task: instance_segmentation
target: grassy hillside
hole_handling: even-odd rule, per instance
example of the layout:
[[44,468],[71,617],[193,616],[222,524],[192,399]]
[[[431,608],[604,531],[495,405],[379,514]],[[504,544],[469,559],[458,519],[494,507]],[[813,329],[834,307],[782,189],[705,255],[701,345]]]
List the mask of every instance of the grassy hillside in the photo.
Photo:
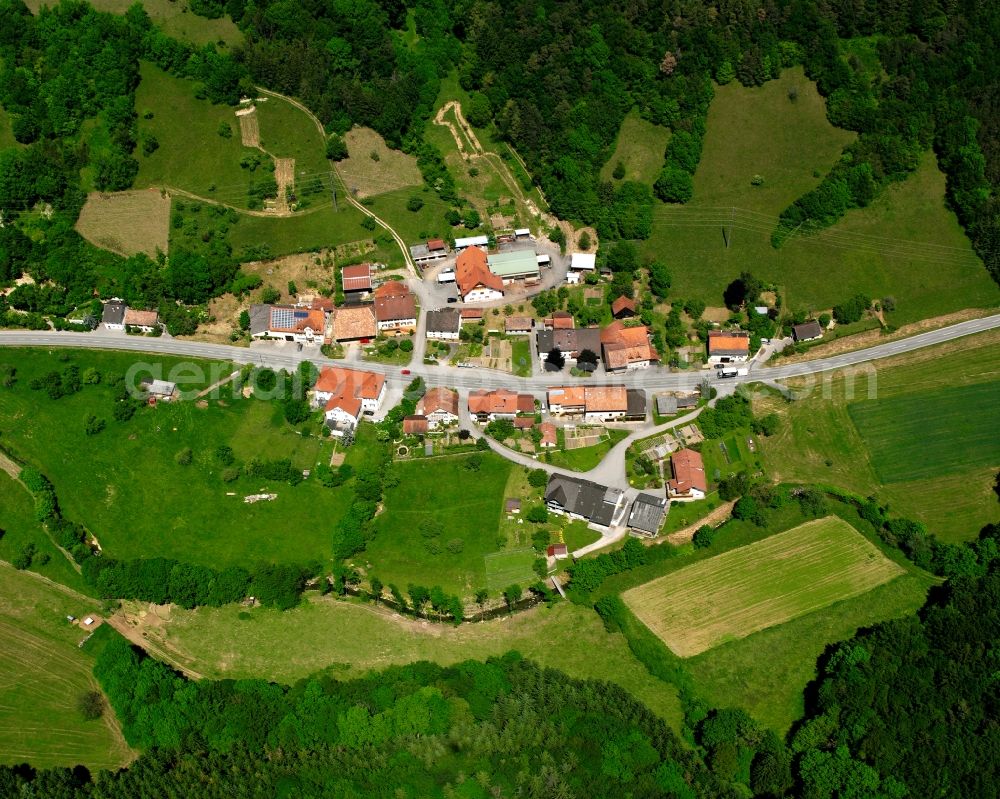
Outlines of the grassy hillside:
[[[333,443],[314,434],[305,438],[285,422],[279,404],[232,396],[231,391],[203,408],[191,400],[142,409],[128,423],[114,421],[111,388],[85,385],[79,393],[53,400],[29,387],[30,380],[51,370],[61,371],[71,362],[83,370],[92,365],[104,373],[123,373],[137,359],[125,354],[75,352],[65,362],[42,352],[3,350],[0,362],[17,364],[18,381],[13,389],[0,392],[0,417],[11,420],[4,430],[5,446],[23,460],[39,467],[54,483],[66,518],[81,522],[96,533],[105,552],[118,557],[173,557],[217,567],[235,563],[252,564],[260,560],[297,562],[324,561],[330,557],[330,531],[352,500],[351,484],[331,490],[312,480],[296,486],[243,476],[231,483],[223,480],[224,467],[214,455],[220,445],[231,445],[239,465],[254,457],[269,460],[287,458],[301,470],[329,460]],[[90,413],[107,420],[107,428],[93,437],[85,434],[84,421]],[[277,493],[276,500],[244,505],[243,496],[263,492]],[[364,458],[366,428],[348,459]],[[141,358],[164,365],[164,377],[180,359]],[[186,466],[175,461],[179,451],[191,448],[193,462]],[[208,369],[208,362],[189,362],[195,367]],[[231,367],[223,366],[217,372],[227,375]]]
[[[874,297],[895,296],[898,308],[889,321],[899,324],[968,307],[991,305],[1000,300],[1000,293],[974,254],[953,214],[944,208],[944,180],[931,153],[926,155],[918,171],[905,182],[889,189],[866,209],[851,211],[838,225],[817,236],[794,236],[779,250],[772,249],[769,238],[781,209],[819,183],[854,134],[832,127],[826,119],[823,99],[799,69],[790,69],[780,79],[750,90],[733,83],[718,88],[710,110],[702,160],[694,177],[694,200],[685,207],[658,205],[654,213],[654,234],[642,247],[645,255],[667,259],[673,274],[673,297],[699,297],[711,305],[720,305],[724,287],[744,269],[783,286],[790,308],[825,309],[860,290]],[[723,227],[733,226],[729,249],[724,244]],[[755,174],[764,179],[762,186],[750,185]],[[788,96],[793,87],[798,93],[794,103]]]
[[[992,488],[999,463],[995,455],[995,428],[986,421],[995,414],[996,385],[1000,377],[1000,333],[986,333],[880,362],[872,383],[876,399],[868,400],[869,379],[864,374],[856,381],[853,398],[847,396],[848,383],[843,376],[834,377],[827,387],[815,386],[809,398],[790,404],[782,400],[757,398],[756,412],[775,411],[783,418],[778,434],[761,440],[765,470],[776,479],[831,484],[862,495],[874,494],[891,505],[892,512],[923,521],[931,531],[947,541],[974,538],[983,524],[997,520],[998,510]],[[881,414],[889,424],[880,435],[866,439],[852,421],[851,402]],[[894,481],[883,483],[877,471],[879,457],[895,459],[902,452],[904,473],[889,475]],[[980,442],[983,458],[973,461],[965,435]],[[910,409],[905,417],[897,414],[901,401]],[[986,405],[974,405],[975,397],[982,398]]]
[[609,634],[594,611],[564,602],[550,609],[540,608],[505,619],[454,627],[426,622],[412,622],[365,605],[320,598],[285,613],[256,608],[242,614],[238,607],[204,608],[192,613],[175,610],[165,628],[165,644],[191,667],[210,677],[264,677],[290,683],[324,668],[340,680],[392,665],[427,660],[448,664],[471,658],[486,658],[512,649],[544,665],[558,668],[575,677],[608,680],[622,685],[678,730],[681,718],[679,702],[671,687],[654,678],[633,658],[621,634]]
[[120,767],[130,761],[133,755],[124,741],[112,711],[106,708],[103,718],[85,720],[78,708],[78,702],[84,693],[99,689],[91,674],[92,658],[77,646],[87,633],[66,620],[67,614],[80,618],[99,610],[98,604],[59,590],[34,576],[0,564],[0,675],[0,763],[15,764],[28,761],[37,768],[83,764],[92,770]]
[[625,168],[625,176],[620,180],[637,181],[652,186],[663,167],[665,150],[670,138],[670,130],[644,120],[633,110],[624,119],[617,138],[614,151],[602,169],[600,175],[602,180],[613,180],[614,169],[621,162]]
[[[138,188],[167,186],[179,188],[242,208],[247,207],[247,188],[251,173],[239,165],[244,155],[261,154],[258,150],[242,147],[239,124],[232,108],[195,98],[195,83],[172,76],[150,63],[142,62],[141,67],[141,81],[136,91],[136,103],[140,140],[148,136],[155,137],[160,147],[150,155],[144,155],[139,144],[137,155],[140,167],[134,186]],[[219,135],[220,125],[230,125],[232,135],[228,138]],[[153,118],[145,118],[150,111]]]
[[257,114],[262,148],[277,158],[291,158],[295,160],[296,185],[307,179],[314,183],[319,179],[326,188],[330,185],[330,167],[325,155],[325,142],[307,114],[289,103],[279,98],[268,96],[266,101],[256,103]]

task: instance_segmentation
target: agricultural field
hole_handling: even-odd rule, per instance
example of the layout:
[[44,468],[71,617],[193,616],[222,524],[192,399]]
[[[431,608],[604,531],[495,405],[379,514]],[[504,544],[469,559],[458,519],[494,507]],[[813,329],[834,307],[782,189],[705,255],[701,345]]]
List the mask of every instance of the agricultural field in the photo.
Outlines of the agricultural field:
[[634,109],[623,120],[616,142],[614,151],[601,170],[600,176],[603,181],[613,180],[613,172],[620,162],[625,168],[625,175],[622,181],[636,181],[651,186],[656,181],[663,166],[665,150],[670,138],[670,130],[642,119]]
[[[266,460],[288,458],[296,468],[306,469],[330,460],[333,444],[316,436],[319,425],[310,423],[308,437],[287,425],[279,404],[244,398],[223,386],[220,399],[207,402],[183,401],[142,409],[127,423],[112,419],[112,390],[102,385],[85,385],[80,392],[55,400],[28,387],[31,378],[75,364],[83,371],[92,365],[104,374],[124,373],[136,358],[125,354],[79,352],[58,357],[37,351],[7,350],[0,354],[0,363],[16,363],[19,378],[13,389],[0,392],[0,417],[10,420],[4,431],[5,446],[17,457],[40,468],[54,483],[65,516],[98,533],[104,551],[115,557],[182,557],[191,562],[217,567],[233,564],[252,565],[261,559],[283,562],[324,561],[330,557],[330,531],[353,500],[351,483],[333,490],[308,480],[296,486],[243,476],[230,483],[222,479],[226,468],[214,454],[219,446],[231,445],[238,465],[256,456]],[[139,356],[163,366],[164,378],[178,362],[206,370],[198,385],[213,383],[208,362]],[[364,426],[348,456],[349,464],[365,457],[370,428]],[[106,420],[106,428],[95,435],[86,435],[83,421],[91,414]],[[270,491],[277,494],[276,500],[245,504],[242,496]],[[191,464],[177,463],[180,452],[191,449]],[[232,366],[219,364],[215,374],[228,375]]]
[[77,232],[93,244],[124,256],[143,253],[155,258],[158,251],[167,254],[171,200],[155,189],[146,190],[89,194],[76,224]]
[[[798,67],[759,88],[743,88],[735,82],[718,88],[709,112],[703,155],[694,178],[694,199],[685,206],[656,205],[653,236],[639,246],[649,258],[669,252],[674,296],[699,298],[712,306],[719,305],[724,287],[751,263],[756,276],[782,286],[786,308],[823,311],[860,290],[876,298],[894,296],[897,310],[887,316],[889,323],[897,325],[966,308],[996,304],[1000,293],[975,255],[954,215],[944,207],[944,178],[930,152],[909,179],[887,190],[867,208],[850,211],[840,223],[822,234],[793,236],[780,250],[771,248],[770,237],[780,212],[799,196],[817,186],[855,134],[834,128],[826,119],[824,100]],[[730,247],[724,246],[723,227],[732,225]],[[762,186],[750,185],[755,174],[764,179]],[[793,87],[798,93],[794,103],[787,94]]]
[[259,607],[246,612],[235,606],[186,612],[175,608],[161,634],[168,650],[182,662],[209,677],[260,677],[291,683],[323,669],[337,679],[348,679],[376,670],[426,659],[446,665],[468,659],[481,659],[513,650],[543,665],[564,670],[573,677],[610,680],[627,689],[678,730],[682,714],[674,688],[651,676],[632,655],[622,635],[608,633],[594,611],[565,602],[549,608],[540,607],[505,618],[457,627],[425,621],[408,620],[368,605],[323,598],[313,599],[290,611],[278,612]]
[[[846,408],[859,434],[867,444],[875,472],[882,483],[893,483],[951,473],[971,467],[996,466],[1000,460],[1000,381],[914,393],[889,398],[851,403]],[[928,409],[933,411],[933,419],[928,419]]]
[[[240,208],[247,208],[250,172],[239,165],[245,155],[263,156],[259,150],[242,147],[238,121],[231,107],[196,99],[194,82],[172,76],[150,63],[144,61],[141,65],[141,81],[136,91],[136,107],[140,142],[136,156],[140,166],[134,185],[138,188],[169,186]],[[154,136],[160,146],[149,156],[142,154],[142,139]],[[222,125],[229,125],[233,134],[227,138],[218,134]]]
[[890,560],[840,517],[828,517],[805,523],[745,547],[729,551],[625,592],[622,596],[637,617],[682,658],[697,655],[729,641],[736,640],[866,592],[906,572],[902,567]]
[[807,686],[816,676],[816,662],[831,643],[849,639],[859,629],[890,619],[913,614],[922,606],[933,579],[921,574],[904,574],[861,595],[841,601],[736,641],[730,641],[685,661],[700,694],[715,707],[743,707],[757,720],[783,736],[804,713],[804,697]]
[[[399,484],[385,491],[385,510],[377,517],[375,534],[361,557],[369,574],[374,574],[387,584],[394,583],[403,589],[411,583],[427,586],[439,585],[446,591],[468,598],[487,585],[486,557],[504,548],[506,541],[500,539],[499,530],[505,488],[512,465],[493,453],[476,453],[469,455],[447,456],[397,463],[393,468],[399,478]],[[512,565],[503,558],[496,571],[506,573]],[[469,465],[478,461],[479,469],[472,470]]]
[[372,129],[354,126],[344,137],[350,157],[339,162],[336,167],[349,191],[361,198],[392,192],[410,186],[417,187],[422,184],[422,178],[414,156],[389,148],[382,137]]
[[[979,449],[966,451],[965,435],[973,441],[992,430],[976,414],[996,415],[995,407],[984,407],[1000,380],[1000,334],[992,331],[879,362],[871,380],[877,399],[868,401],[869,373],[860,373],[849,396],[850,380],[838,373],[813,386],[807,397],[793,403],[760,393],[753,401],[756,415],[774,411],[783,419],[776,435],[759,440],[765,470],[772,478],[832,485],[863,496],[876,495],[880,501],[889,503],[893,513],[919,520],[944,541],[959,541],[975,537],[982,526],[996,519],[993,485],[1000,461],[994,448],[990,463],[990,441],[981,441]],[[853,422],[850,406],[894,408],[902,414],[902,403],[909,404],[911,417],[900,417],[883,430],[880,440],[866,439]],[[913,445],[903,471],[888,476],[901,479],[888,482],[879,477],[880,458],[895,458]],[[903,424],[918,424],[912,418],[921,418],[916,439],[908,437]],[[931,466],[941,472],[921,476],[915,471]],[[799,381],[790,383],[801,390],[806,385]],[[982,460],[971,460],[977,451]]]
[[57,546],[40,523],[35,520],[34,500],[25,487],[13,479],[5,471],[0,471],[0,560],[11,563],[29,547],[33,547],[35,553],[28,569],[56,582],[61,583],[85,595],[93,590],[87,585],[73,563]]
[[31,574],[0,564],[0,672],[4,675],[0,688],[0,763],[9,764],[30,763],[38,768],[83,764],[92,770],[121,767],[131,761],[134,755],[125,742],[113,712],[107,707],[102,718],[85,720],[77,706],[82,694],[99,689],[91,673],[92,657],[77,646],[87,633],[66,620],[67,614],[80,618],[99,610],[99,603],[48,583]]

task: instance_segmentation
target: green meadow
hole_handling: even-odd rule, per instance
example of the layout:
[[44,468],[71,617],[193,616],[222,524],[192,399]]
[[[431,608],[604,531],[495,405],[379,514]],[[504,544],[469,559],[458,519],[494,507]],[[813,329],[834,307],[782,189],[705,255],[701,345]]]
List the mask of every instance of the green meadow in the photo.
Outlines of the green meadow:
[[[855,134],[833,127],[825,117],[825,101],[798,67],[759,88],[744,88],[735,82],[718,88],[709,112],[703,154],[694,178],[694,198],[685,206],[656,205],[653,236],[639,245],[648,257],[666,259],[673,274],[672,296],[698,298],[713,306],[722,305],[723,288],[745,268],[782,288],[787,308],[807,310],[824,310],[860,291],[876,298],[894,296],[897,308],[888,321],[897,325],[970,307],[993,306],[1000,300],[1000,292],[973,251],[956,219],[944,205],[944,180],[930,152],[907,181],[890,187],[867,208],[854,210],[830,230],[814,235],[795,235],[777,251],[769,242],[779,213],[798,197],[817,186]],[[758,187],[750,184],[756,175],[764,180]],[[724,229],[730,233],[728,248],[724,238]],[[798,99],[788,98],[794,87]]]

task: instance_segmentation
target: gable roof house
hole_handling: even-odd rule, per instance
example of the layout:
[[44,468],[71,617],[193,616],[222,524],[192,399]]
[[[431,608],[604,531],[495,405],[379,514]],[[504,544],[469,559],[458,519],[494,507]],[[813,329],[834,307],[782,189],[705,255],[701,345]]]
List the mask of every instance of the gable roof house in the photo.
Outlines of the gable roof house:
[[372,305],[342,306],[335,311],[333,321],[333,339],[339,342],[373,338],[377,335],[377,325]]
[[409,435],[422,435],[427,434],[430,428],[429,421],[425,416],[419,415],[405,416],[402,421],[402,429],[404,434]]
[[102,311],[102,323],[105,328],[109,330],[124,330],[124,319],[127,309],[127,307],[124,302],[116,301],[112,301],[105,304]]
[[750,333],[742,331],[708,331],[708,348],[709,362],[713,364],[745,362],[749,356]]
[[619,320],[609,325],[601,331],[600,338],[605,369],[610,372],[645,368],[659,361],[659,355],[650,342],[648,329],[644,326],[627,326]]
[[576,327],[573,315],[566,311],[554,311],[550,316],[542,319],[543,327],[547,329],[568,329]]
[[486,253],[477,247],[471,246],[462,251],[456,261],[455,273],[457,286],[464,302],[480,302],[503,298],[503,279],[490,271]]
[[542,448],[548,449],[557,447],[557,428],[552,422],[544,422],[537,425],[541,435],[539,445]]
[[583,415],[586,421],[597,422],[620,421],[643,421],[646,416],[646,401],[645,392],[640,389],[628,389],[623,386],[604,386],[589,385],[577,386],[549,387],[547,401],[550,413],[561,415]]
[[620,296],[611,303],[611,308],[612,314],[615,319],[621,319],[636,317],[636,302],[632,299],[624,296]]
[[345,294],[353,292],[367,292],[372,290],[372,273],[371,264],[365,263],[342,267],[341,274],[342,288]]
[[159,327],[158,313],[155,311],[138,311],[127,307],[123,319],[123,323],[126,328],[130,327],[137,328],[143,332],[148,333],[152,332]]
[[823,332],[822,328],[817,320],[811,320],[807,322],[799,325],[793,325],[792,332],[793,339],[797,342],[803,342],[810,341],[822,338]]
[[417,320],[416,302],[413,293],[402,283],[398,281],[388,281],[377,288],[374,295],[374,311],[378,332],[411,332],[416,328]]
[[434,429],[442,425],[453,423],[459,421],[459,397],[456,391],[442,387],[434,387],[427,390],[423,397],[419,400],[416,406],[416,414],[426,418],[430,429]]
[[671,455],[670,462],[673,476],[667,483],[668,496],[674,501],[691,501],[705,498],[707,491],[707,480],[701,453],[691,449],[681,449]]
[[432,340],[458,341],[460,337],[461,315],[457,309],[451,308],[440,309],[426,313],[426,338]]
[[593,524],[605,527],[610,527],[624,493],[619,489],[602,486],[592,481],[560,474],[552,474],[549,479],[544,496],[547,507],[554,512],[585,520]]
[[601,332],[599,328],[572,328],[539,330],[536,334],[536,343],[539,357],[543,367],[549,352],[558,348],[569,363],[575,363],[583,350],[589,350],[599,357],[601,353]]
[[628,527],[633,531],[641,535],[654,538],[658,533],[666,515],[668,506],[668,499],[645,493],[639,493],[633,504],[628,521]]
[[493,421],[497,419],[514,419],[518,414],[527,413],[534,413],[534,397],[530,394],[521,394],[507,389],[489,390],[481,389],[469,392],[468,405],[469,412],[480,422]]
[[326,422],[332,434],[341,437],[347,432],[353,432],[362,415],[373,415],[379,408],[386,392],[385,378],[382,374],[338,367],[323,367],[313,389],[313,407],[323,407]]
[[509,335],[529,335],[534,326],[534,319],[530,317],[518,316],[510,317],[505,320],[505,333]]
[[326,313],[322,310],[283,305],[252,305],[250,309],[251,324],[250,329],[252,338],[262,339],[267,338],[299,343],[308,343],[323,339],[326,326]]

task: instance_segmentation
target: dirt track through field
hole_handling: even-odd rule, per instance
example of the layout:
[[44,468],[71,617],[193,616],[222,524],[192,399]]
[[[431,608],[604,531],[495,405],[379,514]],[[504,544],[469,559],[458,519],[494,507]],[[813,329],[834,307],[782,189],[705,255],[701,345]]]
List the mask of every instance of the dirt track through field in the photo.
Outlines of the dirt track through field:
[[279,215],[285,215],[289,213],[288,194],[294,191],[294,170],[295,160],[291,158],[275,158],[275,178],[277,185],[277,195],[276,210]]
[[625,592],[623,597],[636,616],[681,657],[691,657],[733,639],[739,639],[847,598],[860,595],[904,573],[901,567],[883,556],[879,550],[839,517],[828,517],[806,523],[753,544],[726,552]]
[[236,112],[240,127],[242,146],[256,148],[260,148],[259,120],[254,106],[248,109],[242,109]]

